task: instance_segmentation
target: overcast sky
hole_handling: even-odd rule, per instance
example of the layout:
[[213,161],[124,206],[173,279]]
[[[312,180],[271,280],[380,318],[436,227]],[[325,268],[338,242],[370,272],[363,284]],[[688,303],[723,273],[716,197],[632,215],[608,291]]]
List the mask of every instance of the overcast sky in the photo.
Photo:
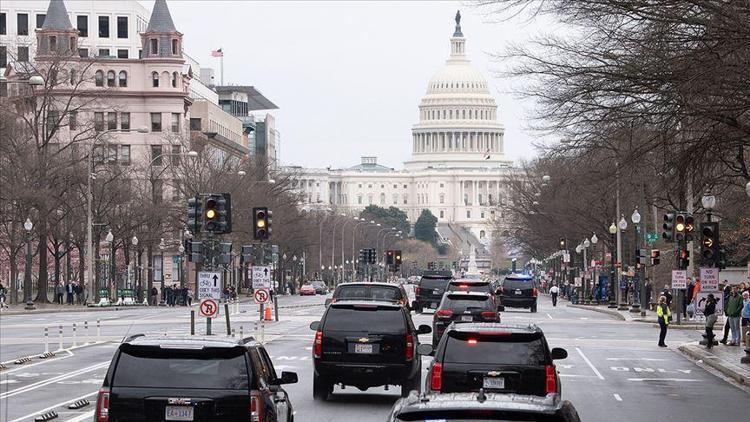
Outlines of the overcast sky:
[[[417,122],[419,101],[425,93],[428,80],[444,63],[450,52],[449,38],[454,30],[454,16],[457,9],[462,11],[462,28],[467,41],[467,51],[474,65],[486,76],[498,103],[500,122],[505,125],[505,153],[512,159],[527,158],[534,154],[532,133],[524,131],[526,106],[508,92],[511,82],[494,77],[493,72],[504,65],[494,62],[489,53],[501,51],[511,42],[521,41],[539,30],[540,25],[517,20],[498,24],[462,3],[449,1],[381,2],[344,1],[326,2],[173,1],[168,3],[177,28],[185,34],[185,49],[204,66],[215,68],[218,82],[219,72],[218,59],[212,58],[209,52],[220,47],[224,49],[224,84],[252,84],[280,108],[274,112],[281,135],[280,157],[283,163],[315,167],[356,165],[362,155],[377,155],[380,163],[400,169],[411,153],[411,126]],[[149,10],[154,2],[144,1]]]

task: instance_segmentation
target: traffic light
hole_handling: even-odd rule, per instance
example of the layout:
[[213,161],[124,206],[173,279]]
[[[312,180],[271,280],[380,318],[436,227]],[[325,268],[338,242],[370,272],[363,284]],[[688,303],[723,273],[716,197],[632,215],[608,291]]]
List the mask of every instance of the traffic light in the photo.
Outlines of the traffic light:
[[402,255],[401,250],[395,250],[394,253],[394,258],[395,264],[397,267],[402,265]]
[[676,214],[675,218],[674,229],[674,239],[679,242],[685,240],[686,230],[686,215],[681,212]]
[[189,262],[201,262],[203,259],[203,245],[201,241],[185,240],[185,251],[187,258]]
[[651,265],[655,266],[660,264],[660,250],[658,249],[652,249],[651,252]]
[[241,263],[245,264],[248,263],[252,263],[253,259],[253,254],[254,252],[253,245],[245,245],[241,246]]
[[722,270],[726,268],[726,251],[724,247],[720,245],[719,248],[718,254],[717,267]]
[[359,262],[362,263],[366,263],[367,257],[366,258],[366,253],[364,249],[360,249],[359,252]]
[[719,241],[719,224],[716,222],[703,222],[701,225],[701,248],[702,264],[711,267],[717,266],[719,259],[719,250],[720,246]]
[[202,212],[203,218],[202,225],[205,230],[214,234],[226,234],[231,233],[231,194],[209,194],[204,198]]
[[667,242],[673,242],[675,233],[674,232],[675,213],[665,213],[663,220],[664,220],[663,227],[662,238]]
[[368,263],[371,264],[376,264],[377,262],[377,254],[376,250],[371,248],[372,249],[368,249]]
[[690,263],[690,254],[688,249],[679,249],[678,254],[679,252],[678,259],[678,268],[681,269],[687,269]]
[[264,240],[268,239],[270,235],[269,228],[269,213],[268,208],[264,207],[257,207],[253,209],[253,223],[254,231],[253,229],[254,239],[259,240]]
[[560,250],[567,250],[566,241],[566,239],[564,238],[560,238],[559,242]]
[[218,251],[219,253],[216,260],[218,264],[228,264],[231,262],[232,242],[220,242],[218,245]]
[[645,249],[638,249],[634,252],[636,252],[636,260],[637,264],[640,264],[645,265],[647,262],[647,250]]
[[202,211],[203,205],[200,197],[196,196],[196,197],[188,199],[187,218],[187,226],[189,231],[196,235],[199,233],[202,227]]
[[693,241],[695,236],[695,221],[694,217],[690,214],[687,214],[685,218],[685,240],[688,241]]
[[395,261],[394,260],[394,251],[392,250],[387,250],[386,255],[386,264],[389,265],[393,265]]

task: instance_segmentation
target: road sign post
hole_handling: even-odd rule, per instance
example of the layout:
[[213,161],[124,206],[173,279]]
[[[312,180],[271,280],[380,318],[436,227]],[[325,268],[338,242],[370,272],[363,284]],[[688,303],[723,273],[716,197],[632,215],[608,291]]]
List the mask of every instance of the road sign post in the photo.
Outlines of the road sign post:
[[212,335],[211,330],[212,318],[215,318],[218,313],[218,301],[220,300],[223,289],[223,281],[221,272],[209,271],[202,271],[198,273],[198,299],[200,302],[200,314],[206,317],[206,335]]

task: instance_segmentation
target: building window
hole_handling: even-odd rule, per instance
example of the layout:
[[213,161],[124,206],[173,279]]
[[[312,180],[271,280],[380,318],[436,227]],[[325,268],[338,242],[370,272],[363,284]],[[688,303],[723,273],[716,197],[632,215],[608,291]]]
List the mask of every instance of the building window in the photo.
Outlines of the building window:
[[79,34],[80,37],[88,37],[88,16],[83,15],[79,15],[78,17],[77,15],[77,27]]
[[478,195],[478,201],[480,205],[484,205],[483,199],[483,195],[481,193],[479,194]]
[[130,165],[131,163],[131,146],[129,145],[119,145],[118,159],[118,163],[121,165]]
[[484,230],[480,230],[479,237],[480,239],[484,239],[486,236],[486,232]]
[[385,200],[386,198],[385,193],[381,193],[380,196],[380,204],[385,204]]
[[368,194],[368,205],[372,205],[373,203],[373,196],[372,194]]
[[442,219],[444,218],[444,212],[445,211],[441,210],[439,212],[439,218]]
[[361,205],[362,203],[363,198],[362,195],[357,195],[357,203]]
[[46,14],[37,14],[36,17],[36,29],[40,29],[43,26],[45,18],[46,18]]
[[408,202],[408,197],[405,193],[403,196],[403,204],[405,204],[405,206]]
[[176,179],[172,181],[172,201],[176,201],[180,200],[180,187],[179,180]]
[[69,122],[68,122],[70,131],[71,130],[77,130],[77,112],[75,111],[69,111],[68,116]]
[[155,166],[161,166],[163,163],[162,145],[152,145],[151,148],[151,157],[152,165]]
[[158,54],[158,40],[154,38],[153,38],[149,40],[150,50],[150,54],[154,55]]
[[28,62],[29,60],[29,47],[27,46],[19,46],[18,49],[17,57],[17,61],[22,62]]
[[154,132],[161,132],[162,130],[162,118],[161,113],[150,113],[151,119],[151,131]]
[[178,72],[173,72],[172,75],[171,84],[173,88],[176,88],[177,86],[178,76]]
[[200,118],[190,118],[190,130],[193,131],[200,131],[202,128],[202,122]]
[[407,189],[407,185],[405,183],[403,186],[404,189]]
[[124,71],[120,71],[118,77],[118,83],[119,87],[127,87],[127,73]]
[[75,53],[77,49],[76,40],[76,38],[74,37],[70,37],[69,40],[69,50],[71,53]]
[[87,58],[89,56],[89,52],[87,48],[79,48],[78,51],[79,57],[83,58]]
[[104,113],[102,112],[96,112],[94,113],[95,121],[94,119],[95,126],[95,130],[98,131],[103,131],[104,127]]
[[362,184],[358,184],[358,188],[362,189],[360,188],[362,188]]
[[108,112],[107,115],[107,129],[110,130],[116,130],[117,128],[117,113],[115,112]]
[[129,57],[129,51],[126,49],[118,49],[117,52],[117,58],[120,59],[128,59]]
[[128,112],[123,112],[121,113],[120,114],[120,126],[121,130],[130,130],[130,113]]
[[467,210],[466,213],[466,217],[467,219],[471,219],[471,210]]
[[6,13],[0,13],[0,35],[7,35],[7,30]]
[[179,54],[178,49],[179,45],[178,44],[178,40],[176,39],[172,39],[171,43],[172,51],[172,55],[177,55]]
[[58,50],[57,41],[57,37],[55,36],[49,36],[49,49],[50,53],[55,52]]
[[29,35],[28,16],[29,15],[24,13],[20,13],[18,14],[17,15],[17,35]]
[[392,197],[392,201],[393,205],[397,205],[398,203],[398,194],[393,194]]
[[159,76],[158,72],[152,72],[152,86],[155,87],[159,87]]
[[107,86],[110,87],[115,87],[116,79],[115,72],[112,70],[111,70],[107,72]]
[[463,199],[464,205],[469,205],[469,199],[468,194],[464,194],[464,201]]
[[444,193],[440,193],[439,196],[439,202],[440,204],[444,204],[445,202],[445,195]]
[[99,49],[98,52],[98,56],[101,57],[109,57],[110,55],[110,50],[108,49]]
[[99,16],[98,19],[98,34],[100,38],[109,38],[110,34],[109,23],[109,17],[107,16]]
[[442,188],[444,188],[444,184],[442,183],[440,183],[439,187]]
[[97,70],[95,74],[95,85],[98,87],[103,87],[104,85],[104,76],[103,71],[99,70]]
[[174,133],[179,133],[180,131],[180,113],[172,113],[171,131]]
[[128,17],[117,17],[117,38],[128,38]]
[[484,219],[485,217],[485,213],[486,212],[482,211],[480,213],[480,219]]

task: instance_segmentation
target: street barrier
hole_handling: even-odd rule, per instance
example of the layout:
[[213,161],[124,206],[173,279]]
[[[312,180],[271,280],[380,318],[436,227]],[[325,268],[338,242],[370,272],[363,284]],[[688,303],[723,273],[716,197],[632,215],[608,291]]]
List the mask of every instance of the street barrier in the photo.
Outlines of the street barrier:
[[79,409],[84,407],[90,404],[90,402],[86,399],[81,399],[69,404],[67,407],[69,409]]
[[45,345],[44,350],[44,354],[49,353],[49,337],[48,328],[46,325],[44,328],[44,343]]
[[58,413],[54,411],[50,411],[50,412],[45,413],[38,416],[33,420],[36,422],[43,422],[48,421],[54,419],[58,417]]
[[63,326],[61,325],[59,325],[59,349],[57,350],[63,350]]
[[195,310],[191,310],[190,313],[190,334],[191,336],[195,335]]
[[77,347],[77,327],[76,323],[73,323],[72,326],[73,338],[73,342],[72,347]]
[[100,319],[97,319],[96,326],[96,332],[97,330],[96,337],[96,342],[99,342],[101,338],[101,334]]
[[19,365],[26,363],[31,361],[32,360],[28,357],[23,357],[14,361],[14,364]]
[[234,339],[235,335],[235,329],[232,329],[231,332],[231,337],[233,337]]
[[244,330],[242,325],[241,324],[239,330],[240,334],[240,338],[244,338]]
[[84,326],[85,336],[86,340],[84,344],[86,344],[86,345],[90,343],[90,338],[88,326],[88,320],[84,321]]

